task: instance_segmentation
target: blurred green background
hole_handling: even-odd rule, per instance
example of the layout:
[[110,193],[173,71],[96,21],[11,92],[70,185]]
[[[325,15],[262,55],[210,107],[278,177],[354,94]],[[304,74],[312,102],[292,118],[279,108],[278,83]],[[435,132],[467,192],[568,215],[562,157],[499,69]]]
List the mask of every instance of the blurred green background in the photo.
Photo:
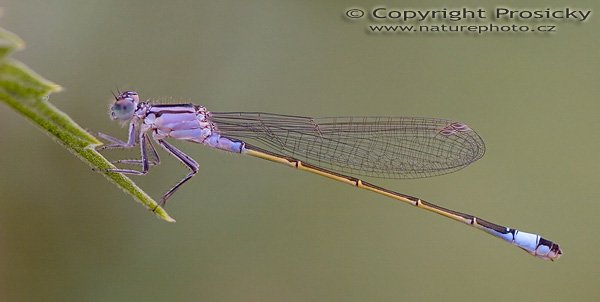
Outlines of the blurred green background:
[[[210,150],[197,145],[174,142],[201,164],[201,173],[173,197],[167,209],[179,221],[172,225],[159,220],[8,107],[0,105],[0,301],[462,301],[469,299],[492,301],[588,301],[598,298],[600,271],[598,152],[600,145],[599,27],[595,1],[495,1],[482,6],[480,1],[451,1],[451,7],[492,8],[496,5],[537,8],[570,6],[593,10],[590,22],[557,22],[557,34],[496,34],[382,35],[366,33],[367,20],[350,22],[342,15],[348,7],[438,8],[450,6],[448,1],[137,1],[39,1],[2,1],[0,25],[24,38],[28,48],[14,55],[42,75],[66,88],[49,99],[84,127],[125,138],[126,129],[108,119],[107,110],[112,90],[136,89],[142,97],[169,102],[195,102],[215,111],[261,111],[314,116],[351,115],[402,115],[439,117],[465,121],[486,140],[487,152],[483,159],[458,173],[421,180],[373,180],[377,184],[527,231],[539,233],[561,244],[565,255],[555,263],[538,260],[495,238],[452,221],[349,186],[261,160]],[[188,171],[162,152],[164,162],[146,177],[133,179],[156,199]],[[111,158],[132,157],[136,152],[103,152]]]

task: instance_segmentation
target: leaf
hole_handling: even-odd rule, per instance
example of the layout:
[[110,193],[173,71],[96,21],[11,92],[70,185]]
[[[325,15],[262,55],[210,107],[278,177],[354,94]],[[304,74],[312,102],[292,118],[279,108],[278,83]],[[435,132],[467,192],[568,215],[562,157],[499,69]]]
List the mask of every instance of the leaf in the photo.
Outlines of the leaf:
[[[97,171],[104,171],[115,167],[95,149],[103,143],[86,131],[76,123],[67,115],[48,102],[48,98],[51,93],[61,91],[60,87],[38,75],[20,62],[9,58],[10,53],[23,48],[23,42],[15,35],[0,28],[0,101],[6,104],[20,114],[38,126],[57,142]],[[104,176],[149,209],[152,209],[155,214],[162,219],[169,222],[176,221],[147,194],[142,190],[128,177],[120,173],[100,172]]]

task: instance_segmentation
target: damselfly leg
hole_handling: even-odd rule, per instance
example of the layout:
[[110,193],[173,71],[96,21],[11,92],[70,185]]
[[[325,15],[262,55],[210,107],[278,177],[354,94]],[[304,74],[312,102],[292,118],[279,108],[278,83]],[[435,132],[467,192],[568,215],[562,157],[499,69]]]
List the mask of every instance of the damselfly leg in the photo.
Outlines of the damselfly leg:
[[160,206],[164,206],[168,198],[172,196],[178,188],[194,176],[198,171],[199,165],[196,161],[186,154],[167,142],[161,139],[157,139],[157,142],[168,152],[188,167],[191,171],[181,180],[173,187],[164,194],[159,203]]
[[[116,164],[120,163],[141,165],[143,170],[123,169],[107,169],[106,172],[122,173],[134,175],[145,175],[149,171],[149,167],[160,164],[160,158],[152,142],[146,133],[140,133],[139,138],[141,159],[124,159],[111,162]],[[170,154],[179,160],[191,170],[186,176],[164,194],[159,202],[159,206],[164,206],[169,198],[176,192],[178,188],[194,176],[198,172],[199,164],[189,156],[169,143],[162,139],[153,138],[158,144]],[[109,149],[130,148],[135,147],[136,143],[135,136],[135,125],[131,124],[128,142],[125,142],[111,136],[99,132],[100,137],[112,143],[112,144],[104,146],[100,149]]]
[[128,141],[126,142],[112,136],[102,133],[98,133],[98,136],[112,143],[108,145],[101,146],[97,149],[101,150],[108,149],[123,149],[121,148],[128,149],[134,147],[136,144],[136,123],[130,123],[128,133]]

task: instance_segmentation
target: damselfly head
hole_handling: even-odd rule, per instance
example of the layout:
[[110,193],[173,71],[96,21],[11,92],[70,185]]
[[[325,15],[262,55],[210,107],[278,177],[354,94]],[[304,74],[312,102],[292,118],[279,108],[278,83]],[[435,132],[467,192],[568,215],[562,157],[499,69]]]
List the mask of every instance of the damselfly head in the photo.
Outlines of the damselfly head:
[[136,109],[139,102],[138,94],[134,91],[126,91],[114,96],[115,100],[110,109],[110,115],[111,119],[125,121],[131,119],[134,115]]

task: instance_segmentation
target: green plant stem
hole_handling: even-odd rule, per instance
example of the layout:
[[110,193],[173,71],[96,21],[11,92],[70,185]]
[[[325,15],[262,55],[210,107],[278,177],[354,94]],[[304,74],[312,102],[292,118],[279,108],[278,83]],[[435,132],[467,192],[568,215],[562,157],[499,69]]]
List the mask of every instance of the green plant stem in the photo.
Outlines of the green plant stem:
[[95,149],[103,143],[86,131],[65,114],[47,101],[49,95],[54,92],[60,91],[61,87],[46,80],[18,61],[7,58],[13,51],[22,48],[23,42],[12,33],[0,29],[0,101],[7,105],[39,127],[57,142],[86,163],[146,207],[152,210],[159,218],[173,223],[175,220],[147,194],[142,190],[129,178],[123,174],[103,171],[116,167]]

